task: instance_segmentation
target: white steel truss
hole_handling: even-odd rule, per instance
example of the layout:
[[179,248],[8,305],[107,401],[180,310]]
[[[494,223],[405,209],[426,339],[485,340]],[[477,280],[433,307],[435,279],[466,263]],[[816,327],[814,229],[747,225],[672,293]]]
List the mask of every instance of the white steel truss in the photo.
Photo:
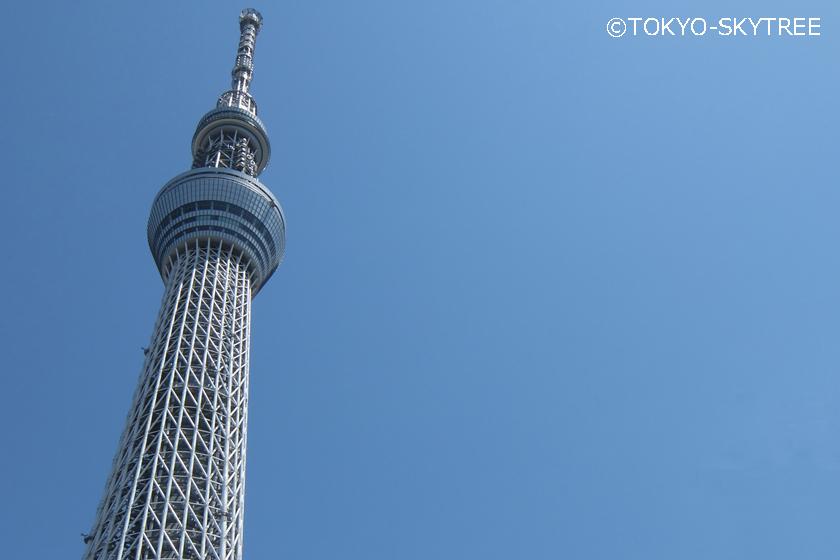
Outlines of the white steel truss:
[[256,177],[257,169],[253,140],[247,135],[243,135],[241,130],[237,126],[228,128],[222,128],[212,134],[208,134],[203,143],[197,150],[193,163],[193,167],[224,167],[238,170]]
[[166,288],[150,347],[104,495],[88,543],[84,560],[241,560],[247,420],[251,284],[245,261],[235,249],[223,242],[206,240],[179,251],[166,281]]

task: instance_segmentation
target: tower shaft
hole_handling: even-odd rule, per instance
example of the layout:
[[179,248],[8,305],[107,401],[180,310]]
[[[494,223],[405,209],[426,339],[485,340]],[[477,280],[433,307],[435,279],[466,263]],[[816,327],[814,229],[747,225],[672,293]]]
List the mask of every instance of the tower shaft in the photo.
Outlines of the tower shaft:
[[93,559],[208,559],[231,560],[241,558],[247,422],[249,333],[251,296],[250,278],[241,256],[222,243],[208,241],[190,246],[176,256],[167,284],[153,338],[101,508],[87,557]]

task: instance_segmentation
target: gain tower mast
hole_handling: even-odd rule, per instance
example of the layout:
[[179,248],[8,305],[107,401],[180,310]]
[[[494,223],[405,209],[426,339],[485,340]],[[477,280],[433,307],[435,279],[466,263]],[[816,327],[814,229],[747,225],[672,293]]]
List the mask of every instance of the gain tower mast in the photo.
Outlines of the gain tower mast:
[[91,533],[85,537],[87,548],[83,560],[199,559],[204,560],[241,560],[248,402],[250,312],[252,299],[279,265],[285,246],[285,220],[278,200],[257,178],[269,162],[270,148],[268,136],[248,87],[252,78],[255,40],[263,21],[257,10],[247,9],[240,14],[240,37],[230,90],[221,95],[215,108],[201,117],[192,140],[193,168],[169,181],[155,197],[148,222],[148,243],[166,288],[139,382]]

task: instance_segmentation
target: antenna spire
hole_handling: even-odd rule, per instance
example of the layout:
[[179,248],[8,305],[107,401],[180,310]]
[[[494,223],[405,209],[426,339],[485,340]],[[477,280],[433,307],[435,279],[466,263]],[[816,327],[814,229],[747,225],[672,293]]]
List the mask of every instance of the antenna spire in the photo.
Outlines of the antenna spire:
[[256,103],[249,92],[249,88],[253,73],[253,59],[256,37],[262,26],[262,16],[256,9],[246,8],[240,14],[240,36],[236,59],[231,75],[232,75],[231,89],[220,96],[217,106],[238,107],[247,111],[255,116],[257,111]]

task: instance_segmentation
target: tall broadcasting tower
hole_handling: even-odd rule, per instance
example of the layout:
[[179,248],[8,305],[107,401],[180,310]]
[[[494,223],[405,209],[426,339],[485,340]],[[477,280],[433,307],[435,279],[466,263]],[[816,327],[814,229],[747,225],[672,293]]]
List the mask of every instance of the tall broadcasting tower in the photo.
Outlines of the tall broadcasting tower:
[[148,242],[166,288],[144,366],[92,532],[86,538],[85,560],[202,559],[241,560],[242,542],[247,423],[250,318],[251,300],[278,266],[284,252],[285,232],[284,217],[278,200],[257,178],[269,161],[270,148],[266,129],[256,114],[256,104],[249,92],[255,40],[263,19],[257,11],[248,8],[240,13],[240,39],[232,77],[232,89],[222,94],[215,108],[201,118],[192,140],[193,169],[170,180],[154,199],[148,223]]

